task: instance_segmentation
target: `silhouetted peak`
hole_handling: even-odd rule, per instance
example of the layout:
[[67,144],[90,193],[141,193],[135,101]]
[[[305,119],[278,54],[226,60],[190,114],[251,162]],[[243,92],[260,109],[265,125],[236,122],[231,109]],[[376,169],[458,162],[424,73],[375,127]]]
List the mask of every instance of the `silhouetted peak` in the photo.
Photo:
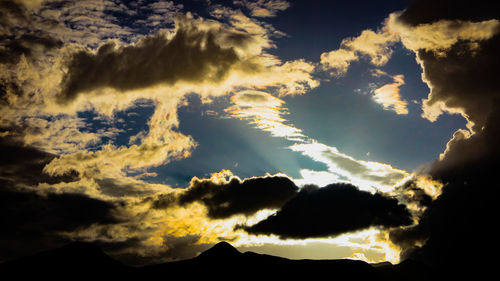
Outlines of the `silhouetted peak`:
[[202,253],[201,253],[199,257],[204,258],[224,258],[239,257],[241,254],[238,250],[228,243],[223,241],[218,243],[211,248]]

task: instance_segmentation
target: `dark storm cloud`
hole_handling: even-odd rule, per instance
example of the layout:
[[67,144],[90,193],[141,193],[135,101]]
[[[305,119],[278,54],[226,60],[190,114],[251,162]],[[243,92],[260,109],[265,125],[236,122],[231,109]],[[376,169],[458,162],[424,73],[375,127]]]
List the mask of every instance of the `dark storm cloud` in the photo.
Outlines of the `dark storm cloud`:
[[[488,244],[497,240],[491,228],[497,219],[499,191],[497,180],[500,155],[500,90],[498,78],[498,69],[500,69],[500,36],[496,35],[491,39],[478,42],[473,49],[467,41],[459,41],[443,54],[439,56],[433,53],[420,50],[418,54],[428,83],[432,88],[431,102],[442,102],[448,107],[460,108],[470,121],[474,122],[474,134],[468,138],[466,133],[458,131],[448,144],[443,158],[435,161],[430,168],[430,175],[445,184],[441,195],[429,205],[417,226],[406,229],[394,231],[390,236],[393,241],[403,247],[402,257],[416,259],[454,271],[458,268],[468,273],[473,271],[477,274],[487,269],[488,260],[481,258],[492,255],[492,250]],[[492,1],[415,1],[413,5],[400,16],[402,20],[413,25],[432,22],[442,19],[454,19],[476,21],[500,18],[499,10],[491,7]]]
[[[221,30],[214,28],[200,28],[190,19],[180,17],[177,22],[178,28],[174,37],[170,41],[162,34],[145,38],[136,45],[123,47],[116,47],[112,42],[101,46],[95,54],[85,51],[81,51],[73,55],[68,65],[68,71],[63,80],[63,90],[58,96],[59,102],[64,103],[75,99],[79,93],[105,87],[110,87],[122,91],[142,88],[159,84],[174,84],[180,81],[184,81],[193,83],[216,82],[224,78],[230,69],[239,59],[234,49],[222,47],[216,39],[220,34]],[[244,37],[242,41],[249,40],[247,36],[239,34]],[[226,34],[228,39],[232,34]]]
[[266,177],[246,179],[242,181],[236,178],[231,179],[228,183],[215,183],[209,180],[196,180],[192,181],[191,185],[187,190],[176,197],[172,195],[165,195],[155,202],[153,206],[157,208],[164,208],[174,204],[185,205],[194,202],[199,202],[203,204],[207,207],[208,211],[207,215],[211,218],[219,219],[226,218],[239,214],[250,215],[262,209],[275,209],[279,208],[292,197],[297,194],[298,188],[289,178],[275,176],[277,177]]
[[396,199],[386,197],[380,194],[373,194],[360,190],[350,184],[332,184],[322,188],[312,186],[304,187],[297,196],[288,201],[276,214],[252,226],[238,226],[237,228],[243,229],[252,234],[275,234],[283,238],[298,238],[325,237],[368,228],[372,226],[389,227],[407,225],[412,222],[410,213],[404,205],[400,205]]

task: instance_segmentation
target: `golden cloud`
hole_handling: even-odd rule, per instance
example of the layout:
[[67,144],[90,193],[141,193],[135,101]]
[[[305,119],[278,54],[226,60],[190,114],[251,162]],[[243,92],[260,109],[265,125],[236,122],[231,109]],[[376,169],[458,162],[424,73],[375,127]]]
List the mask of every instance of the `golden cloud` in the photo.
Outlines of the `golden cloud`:
[[375,93],[372,97],[374,101],[382,105],[384,109],[394,110],[398,114],[408,114],[407,102],[401,99],[399,92],[399,87],[404,85],[404,75],[396,75],[392,77],[395,83],[386,84],[372,91]]

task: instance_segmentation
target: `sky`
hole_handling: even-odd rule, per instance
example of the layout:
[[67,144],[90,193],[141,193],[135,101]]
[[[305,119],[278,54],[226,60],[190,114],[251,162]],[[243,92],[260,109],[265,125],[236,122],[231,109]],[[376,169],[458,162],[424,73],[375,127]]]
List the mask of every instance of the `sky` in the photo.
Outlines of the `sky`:
[[490,238],[487,230],[495,213],[495,161],[498,155],[498,101],[500,97],[497,75],[500,26],[499,14],[485,1],[463,4],[452,1],[326,1],[244,0],[225,1],[103,0],[79,1],[33,0],[0,0],[0,145],[3,156],[0,162],[0,261],[4,261],[74,241],[90,241],[125,263],[139,265],[191,258],[218,242],[227,241],[239,249],[291,258],[330,259],[350,258],[370,262],[399,262],[409,258],[440,266],[482,255],[474,241]]

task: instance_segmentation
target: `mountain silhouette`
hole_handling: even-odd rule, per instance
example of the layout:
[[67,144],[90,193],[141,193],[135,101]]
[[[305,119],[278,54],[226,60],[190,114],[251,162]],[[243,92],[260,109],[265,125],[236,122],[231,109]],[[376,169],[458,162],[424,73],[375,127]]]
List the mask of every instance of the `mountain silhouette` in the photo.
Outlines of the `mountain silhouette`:
[[239,258],[241,254],[238,250],[226,242],[220,242],[216,244],[216,245],[202,253],[197,257],[200,259],[222,259]]
[[382,281],[403,280],[430,280],[432,276],[432,271],[426,267],[414,261],[406,261],[398,265],[387,263],[371,265],[362,261],[352,260],[294,260],[268,255],[251,252],[242,253],[226,242],[221,242],[194,258],[185,260],[140,267],[127,266],[105,254],[98,246],[89,243],[75,242],[62,247],[0,264],[0,276],[13,276],[13,280],[43,279],[56,280],[78,280],[86,278],[98,279],[109,278],[124,280],[154,280],[160,278],[164,279],[181,277],[188,280],[213,278],[219,280],[233,280],[238,278],[271,280],[284,279],[301,279],[312,280],[325,278],[335,280],[378,280]]
[[39,253],[26,257],[0,264],[0,274],[8,276],[16,276],[19,280],[23,280],[29,277],[45,277],[60,280],[67,277],[76,276],[88,276],[97,273],[104,275],[111,275],[115,272],[120,272],[127,273],[132,271],[132,268],[127,266],[105,254],[99,247],[91,243],[79,242],[75,242],[59,248]]

